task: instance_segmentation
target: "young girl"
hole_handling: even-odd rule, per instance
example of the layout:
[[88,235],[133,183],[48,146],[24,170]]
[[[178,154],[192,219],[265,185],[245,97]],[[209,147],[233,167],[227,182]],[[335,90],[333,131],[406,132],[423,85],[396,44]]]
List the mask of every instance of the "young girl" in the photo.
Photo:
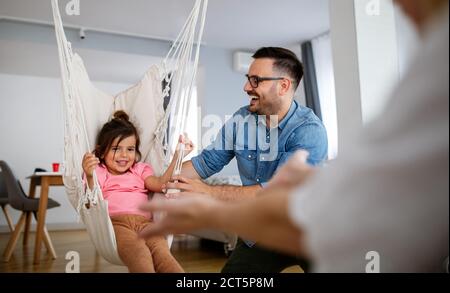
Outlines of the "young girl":
[[[161,192],[163,184],[169,181],[173,172],[178,154],[179,145],[170,166],[161,177],[154,176],[150,165],[139,162],[141,155],[139,149],[140,141],[136,127],[130,122],[127,113],[118,110],[111,121],[105,124],[98,135],[94,154],[88,153],[84,155],[82,164],[89,187],[93,188],[93,172],[96,171],[98,181],[103,193],[104,198],[108,201],[108,209],[115,232],[119,256],[131,272],[184,272],[170,252],[167,241],[164,237],[154,237],[145,240],[138,238],[138,233],[145,227],[153,224],[150,213],[144,212],[139,209],[140,205],[148,201],[148,192]],[[185,143],[184,156],[192,150],[193,146],[189,139],[184,140],[180,135],[179,143]]]

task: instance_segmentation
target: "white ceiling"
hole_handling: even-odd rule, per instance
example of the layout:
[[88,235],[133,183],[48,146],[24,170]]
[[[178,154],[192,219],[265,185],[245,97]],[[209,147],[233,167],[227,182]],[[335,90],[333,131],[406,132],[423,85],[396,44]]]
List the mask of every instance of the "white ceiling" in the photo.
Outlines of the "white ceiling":
[[[311,38],[329,30],[328,0],[209,0],[209,5],[203,41],[208,46],[236,49],[253,49],[266,45],[291,45]],[[193,0],[80,0],[81,16],[68,16],[63,13],[63,23],[79,26],[166,39],[175,39],[193,5]],[[0,0],[0,16],[4,16],[18,18],[50,22],[52,20],[50,0]],[[60,6],[62,13],[68,0],[60,0]]]

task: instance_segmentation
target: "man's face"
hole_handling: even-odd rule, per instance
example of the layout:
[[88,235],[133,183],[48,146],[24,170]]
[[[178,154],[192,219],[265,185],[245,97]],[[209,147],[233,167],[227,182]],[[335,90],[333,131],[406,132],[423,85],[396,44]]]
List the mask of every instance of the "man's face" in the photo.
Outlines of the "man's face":
[[[281,107],[282,103],[282,98],[278,95],[277,86],[279,81],[275,80],[263,81],[259,83],[257,88],[253,88],[249,82],[247,81],[244,87],[244,91],[248,94],[250,99],[249,110],[251,112],[260,115],[273,115],[277,114]],[[279,75],[273,71],[273,59],[262,58],[260,59],[256,59],[251,65],[248,72],[248,76],[269,77],[279,77]]]

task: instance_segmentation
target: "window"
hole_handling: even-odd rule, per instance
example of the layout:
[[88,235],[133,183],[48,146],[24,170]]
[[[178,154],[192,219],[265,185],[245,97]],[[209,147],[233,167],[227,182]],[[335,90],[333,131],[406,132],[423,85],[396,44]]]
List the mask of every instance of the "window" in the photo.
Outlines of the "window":
[[335,88],[333,62],[331,46],[331,42],[329,34],[327,34],[316,38],[311,41],[313,50],[314,59],[317,83],[319,97],[322,117],[323,122],[327,130],[328,138],[328,157],[330,160],[337,158],[338,148],[338,136],[337,113]]

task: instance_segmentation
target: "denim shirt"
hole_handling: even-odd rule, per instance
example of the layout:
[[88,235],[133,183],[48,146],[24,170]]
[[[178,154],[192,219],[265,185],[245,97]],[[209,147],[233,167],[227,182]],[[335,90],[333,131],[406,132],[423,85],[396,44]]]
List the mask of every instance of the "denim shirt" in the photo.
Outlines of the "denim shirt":
[[205,179],[221,171],[232,159],[236,157],[240,177],[244,186],[259,185],[265,186],[274,174],[276,170],[286,162],[292,154],[299,150],[305,150],[309,152],[308,163],[312,165],[318,165],[327,157],[328,145],[326,130],[319,118],[315,115],[311,109],[301,106],[294,100],[285,118],[275,127],[271,129],[267,128],[265,116],[259,116],[248,111],[248,106],[242,107],[224,125],[214,141],[196,157],[192,158],[192,164],[201,178]]

